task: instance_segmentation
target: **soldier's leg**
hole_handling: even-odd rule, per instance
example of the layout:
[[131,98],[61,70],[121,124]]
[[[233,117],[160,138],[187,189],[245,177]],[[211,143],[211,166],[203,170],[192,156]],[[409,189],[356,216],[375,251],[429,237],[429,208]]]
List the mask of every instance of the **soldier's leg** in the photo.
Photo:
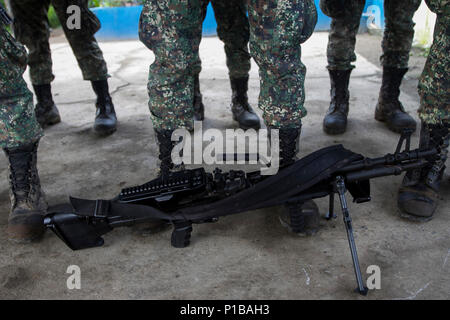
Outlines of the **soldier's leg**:
[[[197,62],[198,65],[193,68],[197,73],[194,76],[194,97],[193,102],[194,116],[193,116],[195,121],[204,121],[204,105],[202,100],[202,96],[200,86],[199,74],[201,70],[201,63],[200,58]],[[209,1],[202,1],[202,22],[205,18],[207,13],[207,8]],[[199,25],[200,31],[203,25]]]
[[42,85],[51,83],[54,78],[52,71],[52,63],[49,42],[50,31],[48,23],[47,14],[50,0],[15,0],[10,2],[12,11],[14,16],[14,21],[13,28],[16,39],[27,47],[28,51],[28,64],[30,68],[30,77],[33,85]]
[[10,2],[14,17],[14,23],[13,28],[17,40],[26,46],[29,52],[28,64],[30,69],[30,76],[37,99],[37,104],[35,110],[37,118],[42,127],[55,124],[61,121],[58,110],[53,101],[50,85],[54,78],[52,71],[52,63],[49,42],[49,36],[50,34],[47,15],[50,0],[16,0]]
[[263,112],[263,119],[268,127],[300,129],[301,125],[301,118],[307,114],[304,105],[304,84],[306,69],[301,60],[301,45],[312,32],[308,32],[307,27],[311,27],[310,21],[314,20],[313,28],[316,22],[311,16],[317,17],[313,1],[287,0],[277,1],[271,0],[263,3],[256,0],[248,0],[248,9],[251,35],[250,40],[251,55],[259,66],[260,86],[259,106]]
[[386,25],[382,42],[383,53],[380,59],[382,66],[385,67],[403,69],[408,67],[409,56],[414,35],[414,25],[413,18],[414,14],[420,6],[421,0],[410,0],[398,1],[386,0],[384,3]]
[[214,11],[217,24],[217,30],[218,36],[224,43],[224,47],[226,55],[227,61],[226,61],[229,72],[230,79],[235,79],[248,77],[251,65],[250,60],[251,59],[248,47],[250,33],[245,2],[241,0],[222,1],[218,0],[212,0],[212,4]]
[[431,219],[438,205],[440,183],[444,173],[449,144],[450,132],[450,85],[447,77],[450,72],[450,36],[448,32],[448,27],[450,23],[450,4],[443,5],[440,1],[428,0],[427,4],[437,15],[433,43],[422,74],[419,83],[420,107],[418,112],[421,120],[420,148],[436,148],[439,152],[438,156],[430,160],[429,165],[420,170],[411,171],[406,174],[398,196],[398,205],[402,216],[414,220],[424,221]]
[[[105,80],[109,77],[106,63],[103,57],[103,54],[94,36],[94,35],[100,28],[100,22],[93,12],[88,9],[88,0],[82,0],[69,1],[62,0],[50,0],[60,21],[66,37],[72,49],[81,70],[84,80],[95,81]],[[68,28],[67,23],[68,19],[74,13],[67,13],[68,2],[72,5],[77,5],[80,9],[81,14],[80,18],[81,25],[79,29],[75,28]]]
[[[100,28],[100,22],[93,12],[88,9],[88,0],[77,0],[73,1],[59,0],[51,0],[64,31],[66,37],[72,49],[82,73],[84,80],[90,81],[93,89],[97,97],[96,106],[96,113],[94,125],[94,130],[101,135],[107,135],[112,133],[116,130],[117,122],[116,114],[110,93],[107,80],[109,76],[103,54],[94,36],[94,35]],[[81,15],[80,20],[81,24],[79,29],[75,28],[69,28],[67,22],[69,18],[73,13],[67,13],[68,4],[79,6]]]
[[340,70],[341,71],[354,69],[354,65],[352,63],[356,61],[355,47],[356,41],[356,37],[359,27],[362,14],[365,4],[365,0],[356,0],[344,1],[345,6],[343,7],[332,8],[333,0],[321,0],[320,5],[323,11],[327,13],[332,19],[330,27],[329,38],[327,49],[328,70]]
[[[248,0],[248,8],[250,27],[250,45],[251,53],[259,67],[260,79],[260,87],[259,106],[263,111],[263,118],[268,128],[279,130],[280,144],[280,166],[284,167],[296,160],[301,127],[301,118],[307,114],[304,105],[304,84],[306,69],[301,60],[301,44],[311,35],[317,20],[317,14],[314,1],[288,0],[277,1],[271,0],[262,2],[257,0]],[[312,204],[308,205],[298,204],[296,209],[291,208],[291,214],[300,215],[304,214],[316,220],[318,213],[317,206]],[[282,215],[281,220],[289,226],[290,220]]]
[[331,88],[330,92],[331,98],[329,109],[323,121],[323,130],[328,134],[339,134],[345,132],[347,124],[347,118],[349,110],[349,93],[348,88],[351,71],[354,67],[352,64],[356,59],[355,49],[356,37],[359,27],[362,13],[365,5],[365,0],[338,1],[334,0],[321,0],[320,5],[323,11],[332,17],[331,28],[329,34],[329,39],[327,49],[328,69],[330,78]]
[[232,105],[233,119],[238,122],[241,128],[246,129],[252,128],[257,129],[261,128],[259,118],[249,105],[247,96],[249,75],[251,64],[248,46],[249,40],[249,24],[246,12],[246,7],[243,0],[235,0],[229,1],[213,0],[212,3],[218,27],[217,28],[219,38],[224,42],[225,51],[227,59],[227,63],[232,91]]
[[168,173],[173,166],[170,155],[173,143],[170,139],[172,132],[176,129],[182,127],[189,129],[193,128],[193,118],[194,80],[200,71],[199,46],[200,42],[205,1],[195,0],[180,3],[174,0],[147,0],[141,13],[139,31],[140,40],[155,53],[155,60],[149,69],[148,87],[150,115],[157,135],[160,150],[161,170],[163,174]]
[[25,71],[27,58],[25,49],[0,25],[0,55],[2,59],[2,67],[0,71],[0,145],[8,158],[10,172],[9,176],[11,203],[11,210],[9,215],[7,232],[10,239],[21,242],[26,242],[38,239],[44,233],[43,216],[47,208],[45,198],[40,186],[39,178],[36,163],[37,150],[38,142],[42,135],[42,130],[35,117],[32,96],[23,79],[23,72]]
[[384,121],[390,130],[396,132],[400,132],[406,128],[416,129],[416,125],[415,120],[409,115],[405,111],[399,100],[401,82],[408,69],[408,62],[414,34],[414,24],[412,19],[415,12],[419,7],[421,0],[407,0],[403,1],[387,0],[384,3],[386,26],[382,43],[383,53],[380,60],[383,67],[383,75],[379,98],[375,113],[375,118],[380,121]]

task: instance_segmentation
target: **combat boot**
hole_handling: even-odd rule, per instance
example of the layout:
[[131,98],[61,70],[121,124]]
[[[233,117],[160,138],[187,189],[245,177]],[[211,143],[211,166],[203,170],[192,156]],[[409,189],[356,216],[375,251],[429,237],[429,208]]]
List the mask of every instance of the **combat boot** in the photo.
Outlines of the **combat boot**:
[[184,170],[184,164],[175,165],[172,160],[172,151],[175,146],[178,142],[176,141],[172,141],[172,136],[173,130],[159,129],[155,131],[159,150],[160,170],[160,176],[164,177],[168,177],[172,171],[177,171]]
[[[164,179],[168,178],[173,171],[184,170],[184,164],[176,165],[174,164],[171,156],[172,150],[177,142],[172,140],[172,136],[173,130],[157,129],[159,130],[155,130],[159,152],[159,173],[158,175]],[[166,221],[156,219],[139,224],[134,227],[134,230],[144,236],[154,234],[165,230],[169,225]]]
[[193,101],[194,107],[194,120],[197,121],[203,121],[204,119],[204,106],[202,100],[202,95],[200,89],[200,87],[199,76],[197,75],[194,80],[194,103]]
[[91,81],[92,87],[94,91],[97,96],[96,107],[96,114],[94,126],[94,130],[101,135],[107,135],[111,134],[116,131],[117,119],[112,99],[109,93],[109,89],[107,80],[101,80],[97,81]]
[[344,133],[346,131],[347,123],[347,118],[349,110],[349,91],[348,89],[350,76],[352,69],[348,70],[329,70],[331,88],[330,92],[331,100],[329,108],[323,122],[323,128],[324,132],[331,135]]
[[379,97],[375,112],[375,119],[382,122],[385,122],[388,128],[393,132],[400,133],[405,129],[416,129],[416,121],[405,111],[403,106],[399,100],[401,82],[408,69],[409,68],[400,68],[384,67],[383,72],[382,83],[379,95]]
[[233,119],[239,123],[239,127],[245,130],[252,128],[256,130],[260,129],[260,121],[258,116],[251,107],[248,102],[248,98],[247,94],[248,90],[248,86],[249,76],[241,78],[236,78],[234,79],[230,78],[231,87],[232,91],[232,103],[231,107],[233,115]]
[[43,218],[48,206],[46,202],[44,193],[41,189],[37,166],[37,152],[38,142],[15,148],[5,148],[4,151],[9,161],[9,167],[10,173],[9,178],[10,188],[11,208],[8,221],[7,231],[9,239],[15,241],[24,243],[37,240],[45,233],[45,227],[43,223]]
[[[315,202],[311,200],[305,202],[291,203],[285,205],[279,216],[280,223],[290,231],[299,235],[312,235],[318,232],[320,216],[319,210]],[[279,129],[279,139],[280,143],[279,148],[279,162],[281,171],[282,169],[294,163],[297,159],[299,140],[301,132],[301,128],[286,128],[284,129]]]
[[37,120],[42,128],[61,122],[61,118],[58,110],[54,102],[52,97],[51,86],[50,84],[46,84],[42,85],[32,85],[36,96],[37,102],[35,108],[35,112]]
[[431,159],[427,159],[429,162],[427,166],[407,172],[398,193],[398,206],[401,216],[410,220],[417,221],[430,221],[438,205],[440,183],[444,173],[449,144],[450,130],[449,124],[429,125],[422,123],[419,148],[424,149],[436,148],[438,151],[438,155]]

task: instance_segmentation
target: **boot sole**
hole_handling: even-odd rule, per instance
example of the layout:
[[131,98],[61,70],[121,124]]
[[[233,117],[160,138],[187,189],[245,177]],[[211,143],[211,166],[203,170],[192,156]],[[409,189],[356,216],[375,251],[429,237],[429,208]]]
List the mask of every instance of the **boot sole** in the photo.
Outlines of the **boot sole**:
[[382,114],[382,113],[376,110],[375,113],[375,120],[376,120],[383,123],[387,126],[390,131],[400,134],[402,133],[404,129],[411,129],[416,130],[416,127],[403,127],[399,128],[394,126],[389,122],[387,122],[385,117]]
[[400,210],[398,210],[399,216],[404,219],[407,220],[414,222],[427,222],[433,219],[433,216],[427,217],[423,217],[415,216],[405,213]]
[[324,126],[323,127],[323,131],[327,134],[331,135],[335,135],[342,134],[346,132],[346,126],[342,129],[331,128]]
[[243,125],[238,122],[239,126],[239,128],[244,129],[242,130],[247,130],[251,129],[258,130],[261,128],[261,125],[255,126],[247,126]]
[[107,136],[113,134],[117,129],[116,127],[112,128],[104,127],[100,126],[98,127],[94,127],[94,130],[97,135],[102,136]]
[[7,228],[8,241],[19,244],[27,244],[39,241],[45,233],[46,229],[45,227],[37,227],[32,230],[22,225],[9,225]]
[[261,127],[261,123],[257,123],[259,124],[255,126],[248,126],[241,124],[233,115],[233,120],[238,123],[239,128],[243,129],[244,130],[252,129],[259,130]]
[[55,125],[61,122],[61,118],[59,117],[57,118],[52,119],[45,121],[47,122],[42,123],[38,123],[40,124],[42,128],[44,128]]

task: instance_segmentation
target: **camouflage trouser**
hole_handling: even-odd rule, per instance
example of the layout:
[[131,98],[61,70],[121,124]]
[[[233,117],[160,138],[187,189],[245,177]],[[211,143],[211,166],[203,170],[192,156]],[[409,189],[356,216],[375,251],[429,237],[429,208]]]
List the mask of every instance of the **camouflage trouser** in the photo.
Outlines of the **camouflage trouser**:
[[[11,5],[14,17],[14,30],[16,37],[21,43],[25,44],[29,51],[30,78],[34,85],[50,84],[53,79],[51,53],[49,43],[49,34],[50,36],[47,14],[50,3],[52,4],[80,67],[84,79],[92,81],[108,79],[106,62],[104,61],[102,52],[97,43],[94,34],[100,29],[100,22],[87,6],[88,0],[12,0]],[[71,30],[67,28],[67,20],[70,15],[66,13],[67,7],[71,5],[76,5],[80,7],[81,11],[81,28]]]
[[[245,6],[243,2],[241,2],[236,5],[229,5],[227,1],[211,1],[217,24],[217,32],[218,36],[224,43],[224,45],[227,61],[226,61],[229,72],[229,77],[232,79],[243,78],[248,76],[251,67],[250,56],[248,48],[249,36],[249,25]],[[207,5],[207,1],[204,1],[203,16],[206,17]],[[202,65],[199,65],[193,69],[196,70],[200,70]],[[200,60],[197,62],[200,64]]]
[[42,136],[42,130],[37,121],[35,116],[32,95],[23,79],[23,74],[26,68],[27,58],[25,48],[16,41],[3,26],[0,26],[0,147],[5,148],[11,148],[34,142]]
[[[301,45],[311,34],[318,19],[313,0],[269,0],[265,1],[253,0],[217,0],[221,5],[240,6],[246,2],[249,16],[251,54],[259,66],[261,86],[258,106],[263,110],[263,115],[266,125],[277,127],[300,127],[301,118],[307,114],[304,105],[304,82],[306,69],[301,60]],[[141,16],[139,32],[141,41],[155,53],[155,62],[150,66],[148,83],[149,103],[153,124],[156,129],[174,129],[178,127],[193,127],[193,93],[194,75],[199,72],[199,45],[201,38],[203,16],[208,0],[146,0]]]
[[[327,51],[328,65],[328,69],[333,70],[348,70],[354,68],[352,62],[356,61],[355,48],[356,36],[365,4],[365,0],[346,0],[342,1],[332,0],[321,0],[320,6],[326,14],[332,17],[331,27]],[[420,5],[421,0],[384,0],[384,10],[386,23],[382,45],[383,53],[380,59],[382,66],[387,67],[404,68],[408,67],[409,54],[412,44],[414,33],[414,24],[412,20],[414,14]]]
[[419,111],[419,116],[425,123],[432,124],[450,123],[450,82],[449,78],[450,70],[450,0],[426,0],[430,9],[437,14],[437,19],[435,27],[433,43],[422,74],[419,83],[419,92],[421,100]]

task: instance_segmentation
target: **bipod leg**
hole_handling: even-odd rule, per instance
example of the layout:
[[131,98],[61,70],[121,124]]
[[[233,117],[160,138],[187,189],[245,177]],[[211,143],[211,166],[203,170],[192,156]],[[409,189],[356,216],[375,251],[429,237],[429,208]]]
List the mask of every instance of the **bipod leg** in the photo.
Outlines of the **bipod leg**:
[[343,218],[347,233],[347,236],[349,244],[353,262],[354,269],[358,286],[357,291],[363,295],[367,295],[368,289],[364,285],[360,267],[358,258],[356,245],[354,239],[352,223],[351,217],[348,209],[345,194],[346,190],[344,178],[340,176],[336,178],[336,188],[339,195]]

